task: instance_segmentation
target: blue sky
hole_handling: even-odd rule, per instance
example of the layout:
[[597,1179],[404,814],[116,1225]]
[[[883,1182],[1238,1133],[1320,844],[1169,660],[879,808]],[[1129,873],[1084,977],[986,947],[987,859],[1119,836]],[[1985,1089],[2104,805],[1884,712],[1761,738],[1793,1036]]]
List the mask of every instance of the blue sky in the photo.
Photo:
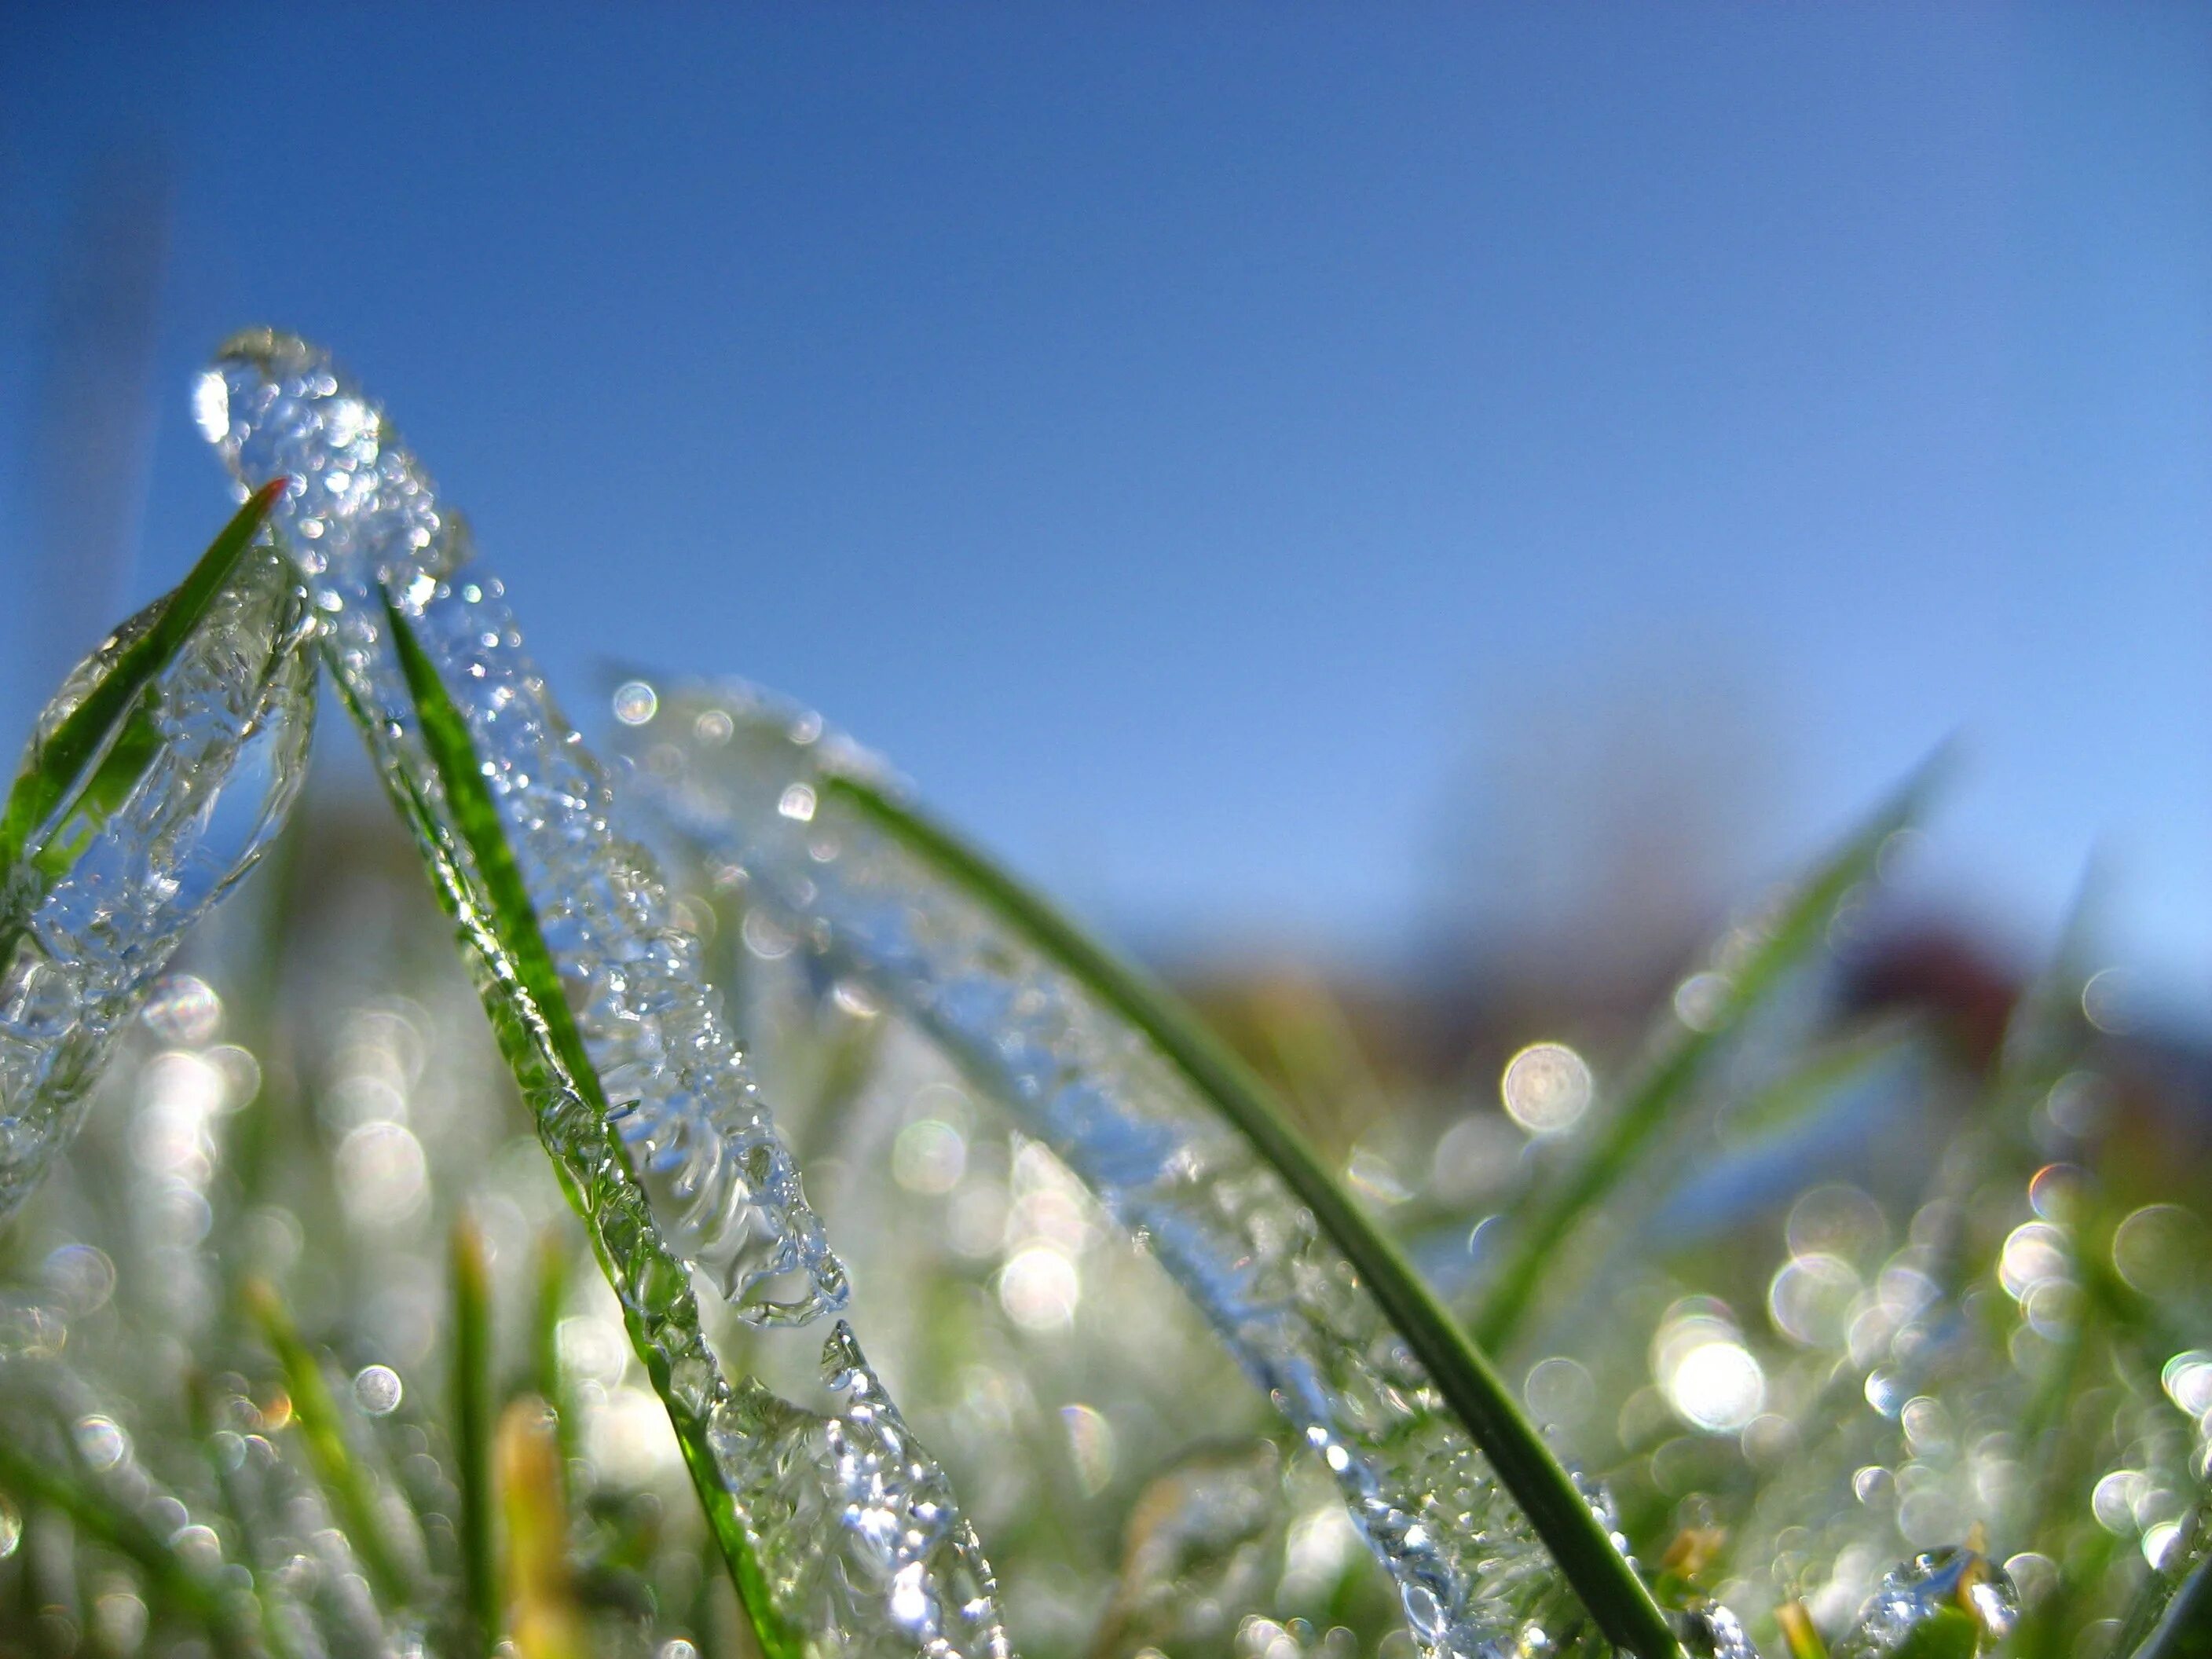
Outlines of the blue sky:
[[[173,190],[143,489],[115,604],[165,586],[222,516],[226,498],[186,414],[191,373],[224,333],[267,320],[325,339],[378,392],[475,527],[573,703],[601,657],[738,672],[807,698],[897,759],[939,805],[1129,937],[1192,949],[1281,939],[1374,961],[1423,932],[1455,859],[1478,869],[1478,916],[1513,910],[1515,855],[1575,817],[1622,749],[1713,793],[1718,881],[1748,884],[1814,850],[1950,732],[1969,754],[1925,860],[1929,889],[2026,948],[2048,931],[2096,846],[2111,861],[2110,950],[2178,1005],[2212,997],[2212,11],[2193,7],[599,8],[18,9],[0,29],[0,550],[11,588],[46,539],[33,432],[54,394],[48,337],[67,226],[101,154],[158,155]],[[14,720],[52,629],[20,606],[0,623]]]

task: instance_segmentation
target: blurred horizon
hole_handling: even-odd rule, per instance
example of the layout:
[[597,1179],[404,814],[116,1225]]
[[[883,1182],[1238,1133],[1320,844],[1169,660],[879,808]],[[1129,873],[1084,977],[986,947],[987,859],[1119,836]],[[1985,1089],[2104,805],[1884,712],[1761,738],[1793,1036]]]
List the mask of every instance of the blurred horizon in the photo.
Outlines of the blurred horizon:
[[1182,960],[1278,953],[1402,974],[1437,953],[1679,940],[1825,849],[1953,732],[1966,758],[1931,824],[1911,898],[2026,966],[2098,862],[2101,945],[2162,1016],[2201,1031],[2212,988],[2212,14],[2179,8],[1795,11],[1307,12],[573,11],[525,36],[496,12],[381,9],[376,18],[100,9],[13,20],[0,61],[0,563],[16,602],[0,620],[11,730],[107,624],[171,582],[222,519],[228,495],[188,414],[191,378],[222,336],[262,321],[312,334],[359,374],[477,531],[573,715],[598,725],[607,661],[744,676],[803,698],[895,760],[937,807],[1126,940]]

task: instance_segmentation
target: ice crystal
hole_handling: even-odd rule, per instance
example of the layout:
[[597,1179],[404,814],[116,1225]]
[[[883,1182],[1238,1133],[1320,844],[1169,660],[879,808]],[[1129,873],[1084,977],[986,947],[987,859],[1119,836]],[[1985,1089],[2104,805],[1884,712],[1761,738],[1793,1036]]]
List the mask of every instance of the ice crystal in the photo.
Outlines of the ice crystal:
[[[0,1218],[15,1209],[76,1132],[86,1100],[117,1036],[187,931],[254,861],[282,822],[303,777],[313,714],[312,612],[282,561],[265,548],[250,549],[178,653],[143,693],[108,753],[133,744],[147,757],[120,799],[94,813],[65,805],[53,823],[38,826],[17,868],[0,873]],[[29,767],[72,712],[160,615],[165,599],[126,623],[71,673],[39,720],[25,763]]]
[[[829,1415],[795,1407],[751,1378],[728,1379],[704,1337],[691,1274],[702,1272],[756,1323],[798,1323],[844,1303],[845,1279],[752,1081],[647,854],[612,833],[608,781],[557,710],[528,658],[498,580],[472,563],[455,522],[375,409],[304,343],[264,333],[233,343],[197,400],[204,424],[244,483],[283,472],[296,486],[274,516],[326,618],[332,664],[462,927],[502,1047],[593,1241],[636,1349],[649,1366],[763,1640],[778,1655],[1007,1659],[990,1570],[941,1470],[914,1440],[842,1321],[824,1351],[824,1378],[846,1401]],[[383,604],[399,604],[471,741],[599,1083],[579,1079],[534,1002],[422,735]],[[793,1300],[773,1300],[777,1280],[796,1274],[805,1282]]]
[[1942,1621],[1955,1622],[1970,1652],[1993,1647],[2011,1632],[2019,1617],[2019,1595],[2005,1571],[1971,1548],[1948,1547],[1919,1554],[1887,1573],[1835,1650],[1839,1659],[1883,1659],[1903,1651],[1920,1632]]
[[195,410],[235,476],[248,489],[282,474],[294,481],[271,516],[327,622],[331,663],[386,768],[423,768],[412,736],[406,689],[385,629],[383,595],[401,603],[461,710],[503,813],[534,903],[608,1096],[684,1254],[756,1322],[804,1322],[844,1304],[845,1278],[697,961],[696,943],[674,925],[660,879],[644,852],[610,831],[608,781],[560,712],[527,652],[500,580],[472,561],[465,527],[374,405],[312,346],[264,331],[230,342],[198,388]]
[[636,759],[644,800],[723,878],[745,877],[747,900],[823,950],[932,1036],[1091,1187],[1182,1285],[1250,1375],[1334,1474],[1362,1529],[1395,1577],[1411,1631],[1428,1653],[1474,1656],[1542,1650],[1581,1613],[1522,1515],[1343,1255],[1278,1174],[1132,1023],[974,895],[934,872],[839,792],[836,778],[867,763],[811,715],[781,708],[745,690],[662,685],[632,701],[623,739]]

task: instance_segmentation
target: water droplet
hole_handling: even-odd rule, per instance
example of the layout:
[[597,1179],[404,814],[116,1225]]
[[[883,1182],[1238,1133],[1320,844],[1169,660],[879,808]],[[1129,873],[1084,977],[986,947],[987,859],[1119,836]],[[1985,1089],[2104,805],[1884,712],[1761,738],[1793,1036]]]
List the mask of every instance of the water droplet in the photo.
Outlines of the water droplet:
[[644,681],[631,680],[617,688],[612,698],[612,711],[616,719],[626,726],[644,726],[653,719],[659,708],[659,698],[653,688]]
[[1505,1110],[1522,1127],[1535,1134],[1561,1133],[1573,1127],[1590,1105],[1594,1083],[1588,1066],[1577,1053],[1563,1044],[1547,1042],[1529,1045],[1516,1054],[1509,1062],[1501,1079],[1501,1094]]
[[356,1401],[363,1412],[372,1416],[385,1416],[396,1409],[403,1396],[403,1381],[394,1370],[382,1364],[370,1364],[358,1372],[353,1381],[353,1390]]

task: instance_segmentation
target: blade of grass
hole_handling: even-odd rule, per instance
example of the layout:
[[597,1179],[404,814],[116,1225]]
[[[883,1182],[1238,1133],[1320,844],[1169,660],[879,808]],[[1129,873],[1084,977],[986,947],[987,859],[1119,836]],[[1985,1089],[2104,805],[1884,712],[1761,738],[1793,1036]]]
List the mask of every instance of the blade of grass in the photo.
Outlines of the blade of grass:
[[498,1595],[493,1542],[494,1494],[491,1476],[491,1334],[488,1269],[482,1233],[465,1215],[453,1228],[450,1260],[453,1328],[453,1376],[454,1437],[459,1506],[459,1540],[465,1651],[478,1656],[489,1653],[498,1631]]
[[564,1242],[556,1230],[549,1227],[539,1235],[534,1254],[530,1387],[554,1414],[556,1437],[562,1454],[562,1474],[565,1489],[570,1462],[576,1455],[574,1412],[569,1399],[559,1352],[559,1328],[567,1296],[568,1256]]
[[556,1438],[542,1403],[523,1397],[508,1405],[498,1427],[499,1483],[509,1536],[507,1601],[512,1609],[512,1641],[520,1659],[583,1659],[587,1651],[574,1593],[568,1547],[568,1521]]
[[[440,851],[441,898],[471,933],[479,965],[492,980],[484,998],[503,1052],[526,1090],[563,1096],[570,1121],[589,1124],[605,1150],[597,1168],[585,1167],[549,1127],[543,1135],[568,1198],[585,1223],[603,1269],[612,1284],[646,1283],[646,1297],[621,1296],[626,1327],[668,1413],[696,1493],[766,1659],[801,1659],[805,1644],[775,1617],[763,1569],[732,1497],[720,1480],[706,1417],[675,1384],[669,1363],[636,1305],[643,1298],[676,1308],[691,1298],[688,1274],[652,1229],[609,1118],[608,1103],[563,994],[557,971],[464,721],[402,614],[386,598],[385,613],[420,724],[420,734],[473,865],[473,883],[425,802],[402,802],[418,828]],[[616,1214],[624,1228],[619,1248],[608,1234],[608,1216]],[[623,1194],[602,1191],[614,1181],[629,1183]],[[541,1127],[560,1106],[540,1110]]]
[[20,862],[36,832],[50,821],[72,792],[98,782],[106,768],[88,781],[84,775],[149,684],[176,657],[258,534],[276,498],[289,483],[280,477],[257,491],[236,513],[169,598],[148,630],[125,649],[78,706],[36,750],[10,789],[0,818],[0,869]]
[[356,1456],[319,1360],[302,1339],[276,1291],[266,1280],[254,1280],[246,1289],[246,1310],[276,1358],[312,1468],[342,1515],[351,1547],[380,1597],[392,1606],[404,1605],[411,1596],[387,1537],[372,1475]]
[[1728,988],[1716,1012],[1693,1027],[1678,1021],[1622,1105],[1576,1164],[1564,1173],[1510,1235],[1507,1255],[1472,1324],[1476,1340],[1486,1352],[1500,1352],[1511,1342],[1533,1303],[1549,1265],[1607,1194],[1632,1172],[1656,1133],[1683,1100],[1710,1054],[1733,1033],[1795,964],[1818,945],[1839,902],[1871,872],[1884,842],[1917,817],[1942,757],[1925,763],[1904,788],[1802,885],[1757,947],[1726,977]]
[[1563,1468],[1518,1407],[1510,1391],[1395,1246],[1374,1226],[1282,1115],[1262,1081],[1164,989],[1112,954],[957,836],[856,778],[834,775],[824,785],[910,851],[991,909],[1144,1033],[1281,1176],[1361,1276],[1530,1522],[1578,1596],[1610,1641],[1647,1659],[1669,1659],[1678,1646],[1664,1616]]
[[2212,1655],[2212,1553],[2201,1559],[2169,1599],[2155,1628],[2135,1652],[2134,1659],[2206,1659]]
[[158,1597],[185,1613],[206,1630],[220,1652],[234,1659],[245,1659],[255,1651],[243,1610],[216,1585],[195,1572],[142,1520],[82,1482],[64,1478],[3,1438],[0,1438],[0,1486],[13,1490],[23,1509],[38,1503],[65,1515],[82,1531],[137,1565]]

